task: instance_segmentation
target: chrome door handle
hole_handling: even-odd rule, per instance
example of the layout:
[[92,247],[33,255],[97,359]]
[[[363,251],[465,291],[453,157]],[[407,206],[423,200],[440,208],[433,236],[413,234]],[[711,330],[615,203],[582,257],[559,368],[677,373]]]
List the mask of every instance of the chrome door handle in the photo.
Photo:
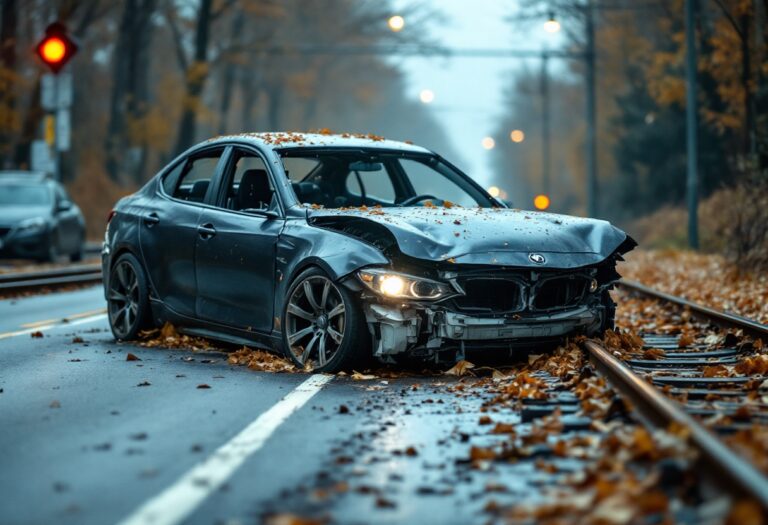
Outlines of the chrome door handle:
[[208,239],[216,235],[216,230],[212,224],[208,223],[209,224],[200,225],[197,230],[199,234],[202,239]]
[[160,218],[159,217],[156,213],[152,212],[144,217],[144,223],[149,227],[151,227],[160,222]]

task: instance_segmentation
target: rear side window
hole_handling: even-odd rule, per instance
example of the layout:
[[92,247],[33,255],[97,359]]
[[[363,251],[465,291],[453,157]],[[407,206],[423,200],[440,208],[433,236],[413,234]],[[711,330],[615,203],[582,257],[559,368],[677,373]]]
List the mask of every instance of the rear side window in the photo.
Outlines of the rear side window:
[[168,194],[177,199],[186,201],[199,203],[203,202],[214,175],[223,150],[218,150],[190,158],[173,169],[165,178],[163,182],[163,188]]
[[182,173],[187,164],[186,160],[177,164],[170,172],[166,174],[162,181],[163,188],[164,192],[168,195],[173,195]]

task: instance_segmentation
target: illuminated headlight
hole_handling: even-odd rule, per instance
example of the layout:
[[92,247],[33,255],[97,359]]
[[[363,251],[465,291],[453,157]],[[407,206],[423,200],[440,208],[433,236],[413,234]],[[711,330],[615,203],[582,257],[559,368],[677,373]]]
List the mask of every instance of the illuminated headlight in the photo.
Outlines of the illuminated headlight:
[[46,226],[46,220],[42,217],[34,217],[36,218],[27,219],[19,223],[16,228],[17,230],[22,232],[27,233],[35,232],[43,230]]
[[419,277],[378,269],[367,269],[358,271],[358,276],[365,285],[374,292],[387,297],[420,300],[436,300],[451,295],[453,291],[448,284]]

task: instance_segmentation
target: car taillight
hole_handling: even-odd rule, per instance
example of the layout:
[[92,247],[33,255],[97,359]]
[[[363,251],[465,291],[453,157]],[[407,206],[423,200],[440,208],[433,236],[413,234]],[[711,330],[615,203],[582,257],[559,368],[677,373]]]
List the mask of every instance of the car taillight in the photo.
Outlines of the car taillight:
[[116,214],[117,213],[115,210],[111,210],[108,215],[107,221],[107,225],[108,225]]

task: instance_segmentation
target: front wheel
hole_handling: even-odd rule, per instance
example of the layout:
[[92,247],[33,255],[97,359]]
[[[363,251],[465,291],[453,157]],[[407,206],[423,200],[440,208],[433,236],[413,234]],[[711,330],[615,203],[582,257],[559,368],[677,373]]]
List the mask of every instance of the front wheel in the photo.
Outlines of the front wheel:
[[143,268],[137,258],[131,254],[127,253],[120,256],[110,272],[107,294],[108,312],[110,327],[115,338],[122,341],[134,340],[139,336],[139,332],[149,327],[150,311],[148,292],[148,282]]
[[283,344],[285,354],[300,368],[322,372],[333,372],[351,368],[355,365],[363,363],[370,355],[370,339],[364,317],[350,292],[334,283],[327,274],[318,268],[310,268],[299,275],[289,288],[283,310]]

